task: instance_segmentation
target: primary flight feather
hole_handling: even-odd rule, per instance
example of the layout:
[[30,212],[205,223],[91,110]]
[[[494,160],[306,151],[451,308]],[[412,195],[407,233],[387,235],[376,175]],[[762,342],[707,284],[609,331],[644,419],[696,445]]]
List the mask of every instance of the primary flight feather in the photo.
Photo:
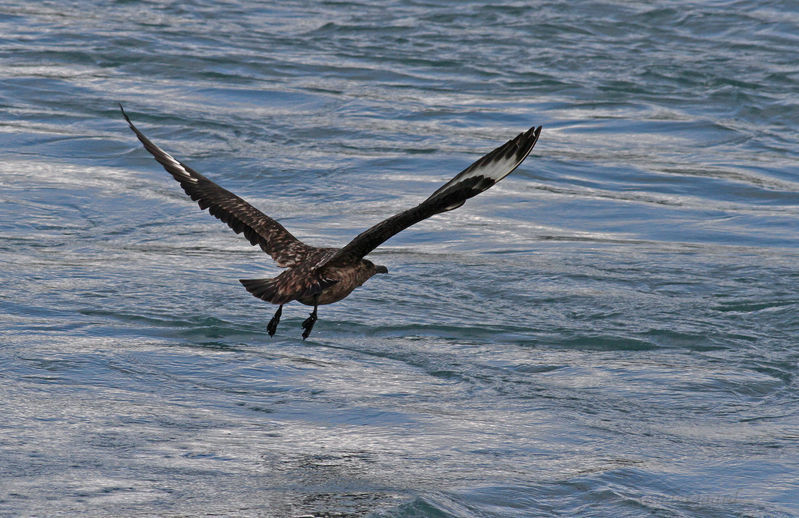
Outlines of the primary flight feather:
[[387,267],[374,264],[364,257],[381,244],[399,232],[431,216],[460,207],[468,199],[486,190],[516,169],[530,153],[537,141],[541,131],[541,126],[531,128],[480,158],[438,189],[419,205],[399,213],[367,229],[342,248],[317,248],[302,243],[280,224],[242,199],[176,159],[153,143],[136,128],[120,104],[125,120],[149,153],[178,181],[183,189],[199,206],[230,226],[237,233],[243,233],[252,245],[258,245],[285,271],[272,279],[246,279],[240,281],[251,294],[263,300],[280,306],[267,326],[268,335],[274,335],[282,313],[283,305],[294,300],[314,308],[312,314],[302,323],[304,339],[308,337],[317,319],[317,306],[341,300],[377,273],[387,273]]

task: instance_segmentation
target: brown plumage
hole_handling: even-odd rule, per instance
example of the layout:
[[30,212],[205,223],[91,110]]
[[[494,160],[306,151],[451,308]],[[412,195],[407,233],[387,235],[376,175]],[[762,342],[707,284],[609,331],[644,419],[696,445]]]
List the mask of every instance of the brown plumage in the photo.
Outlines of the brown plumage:
[[301,242],[276,221],[264,214],[236,195],[226,190],[170,155],[154,144],[136,128],[120,105],[124,118],[145,148],[180,184],[185,192],[204,209],[228,225],[237,233],[243,233],[252,245],[259,245],[278,265],[287,269],[275,278],[240,280],[245,288],[256,297],[280,306],[266,328],[270,336],[274,335],[284,304],[294,300],[314,308],[309,318],[303,322],[303,339],[308,337],[317,318],[317,306],[341,300],[377,273],[387,273],[387,267],[374,264],[364,257],[389,238],[408,227],[431,216],[460,207],[468,199],[486,190],[512,172],[528,155],[537,142],[542,127],[532,128],[482,157],[437,190],[421,204],[393,216],[367,229],[342,248],[320,248],[309,246]]

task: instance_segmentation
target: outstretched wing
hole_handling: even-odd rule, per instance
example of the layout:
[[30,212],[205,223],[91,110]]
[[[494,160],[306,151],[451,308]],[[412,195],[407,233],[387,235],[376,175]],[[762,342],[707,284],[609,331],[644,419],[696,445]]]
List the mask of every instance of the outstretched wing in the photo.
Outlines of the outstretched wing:
[[274,259],[279,266],[289,267],[299,263],[312,248],[298,240],[281,225],[252,206],[241,198],[220,186],[181,162],[175,159],[152,142],[136,128],[120,105],[124,117],[132,130],[144,146],[165,169],[179,182],[183,189],[193,200],[197,201],[202,210],[208,209],[211,214],[225,223],[237,233],[243,233],[252,245],[257,245]]
[[482,157],[437,190],[427,199],[417,206],[389,218],[363,232],[319,267],[347,264],[363,257],[394,235],[416,223],[436,214],[458,208],[468,199],[486,190],[516,169],[528,155],[537,142],[541,130],[541,126],[528,130]]

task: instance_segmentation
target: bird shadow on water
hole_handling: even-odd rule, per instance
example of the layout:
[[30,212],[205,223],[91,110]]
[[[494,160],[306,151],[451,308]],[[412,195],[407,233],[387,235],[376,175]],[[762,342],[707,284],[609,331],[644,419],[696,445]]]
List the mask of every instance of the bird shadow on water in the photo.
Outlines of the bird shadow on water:
[[261,323],[253,324],[244,324],[207,315],[199,314],[177,317],[169,315],[146,315],[104,310],[89,309],[80,311],[81,315],[103,319],[92,326],[94,333],[117,337],[143,336],[151,338],[155,337],[164,339],[186,341],[185,345],[224,350],[234,350],[239,348],[236,344],[262,341],[265,329]]

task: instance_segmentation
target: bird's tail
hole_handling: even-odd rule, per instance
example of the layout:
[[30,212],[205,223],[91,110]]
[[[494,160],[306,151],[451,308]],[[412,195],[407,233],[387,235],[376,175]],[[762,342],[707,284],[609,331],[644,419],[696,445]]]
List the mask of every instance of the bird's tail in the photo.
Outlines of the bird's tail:
[[269,278],[267,279],[240,279],[241,284],[254,296],[265,301],[272,303],[276,300],[278,292],[278,283],[276,282],[277,278]]

